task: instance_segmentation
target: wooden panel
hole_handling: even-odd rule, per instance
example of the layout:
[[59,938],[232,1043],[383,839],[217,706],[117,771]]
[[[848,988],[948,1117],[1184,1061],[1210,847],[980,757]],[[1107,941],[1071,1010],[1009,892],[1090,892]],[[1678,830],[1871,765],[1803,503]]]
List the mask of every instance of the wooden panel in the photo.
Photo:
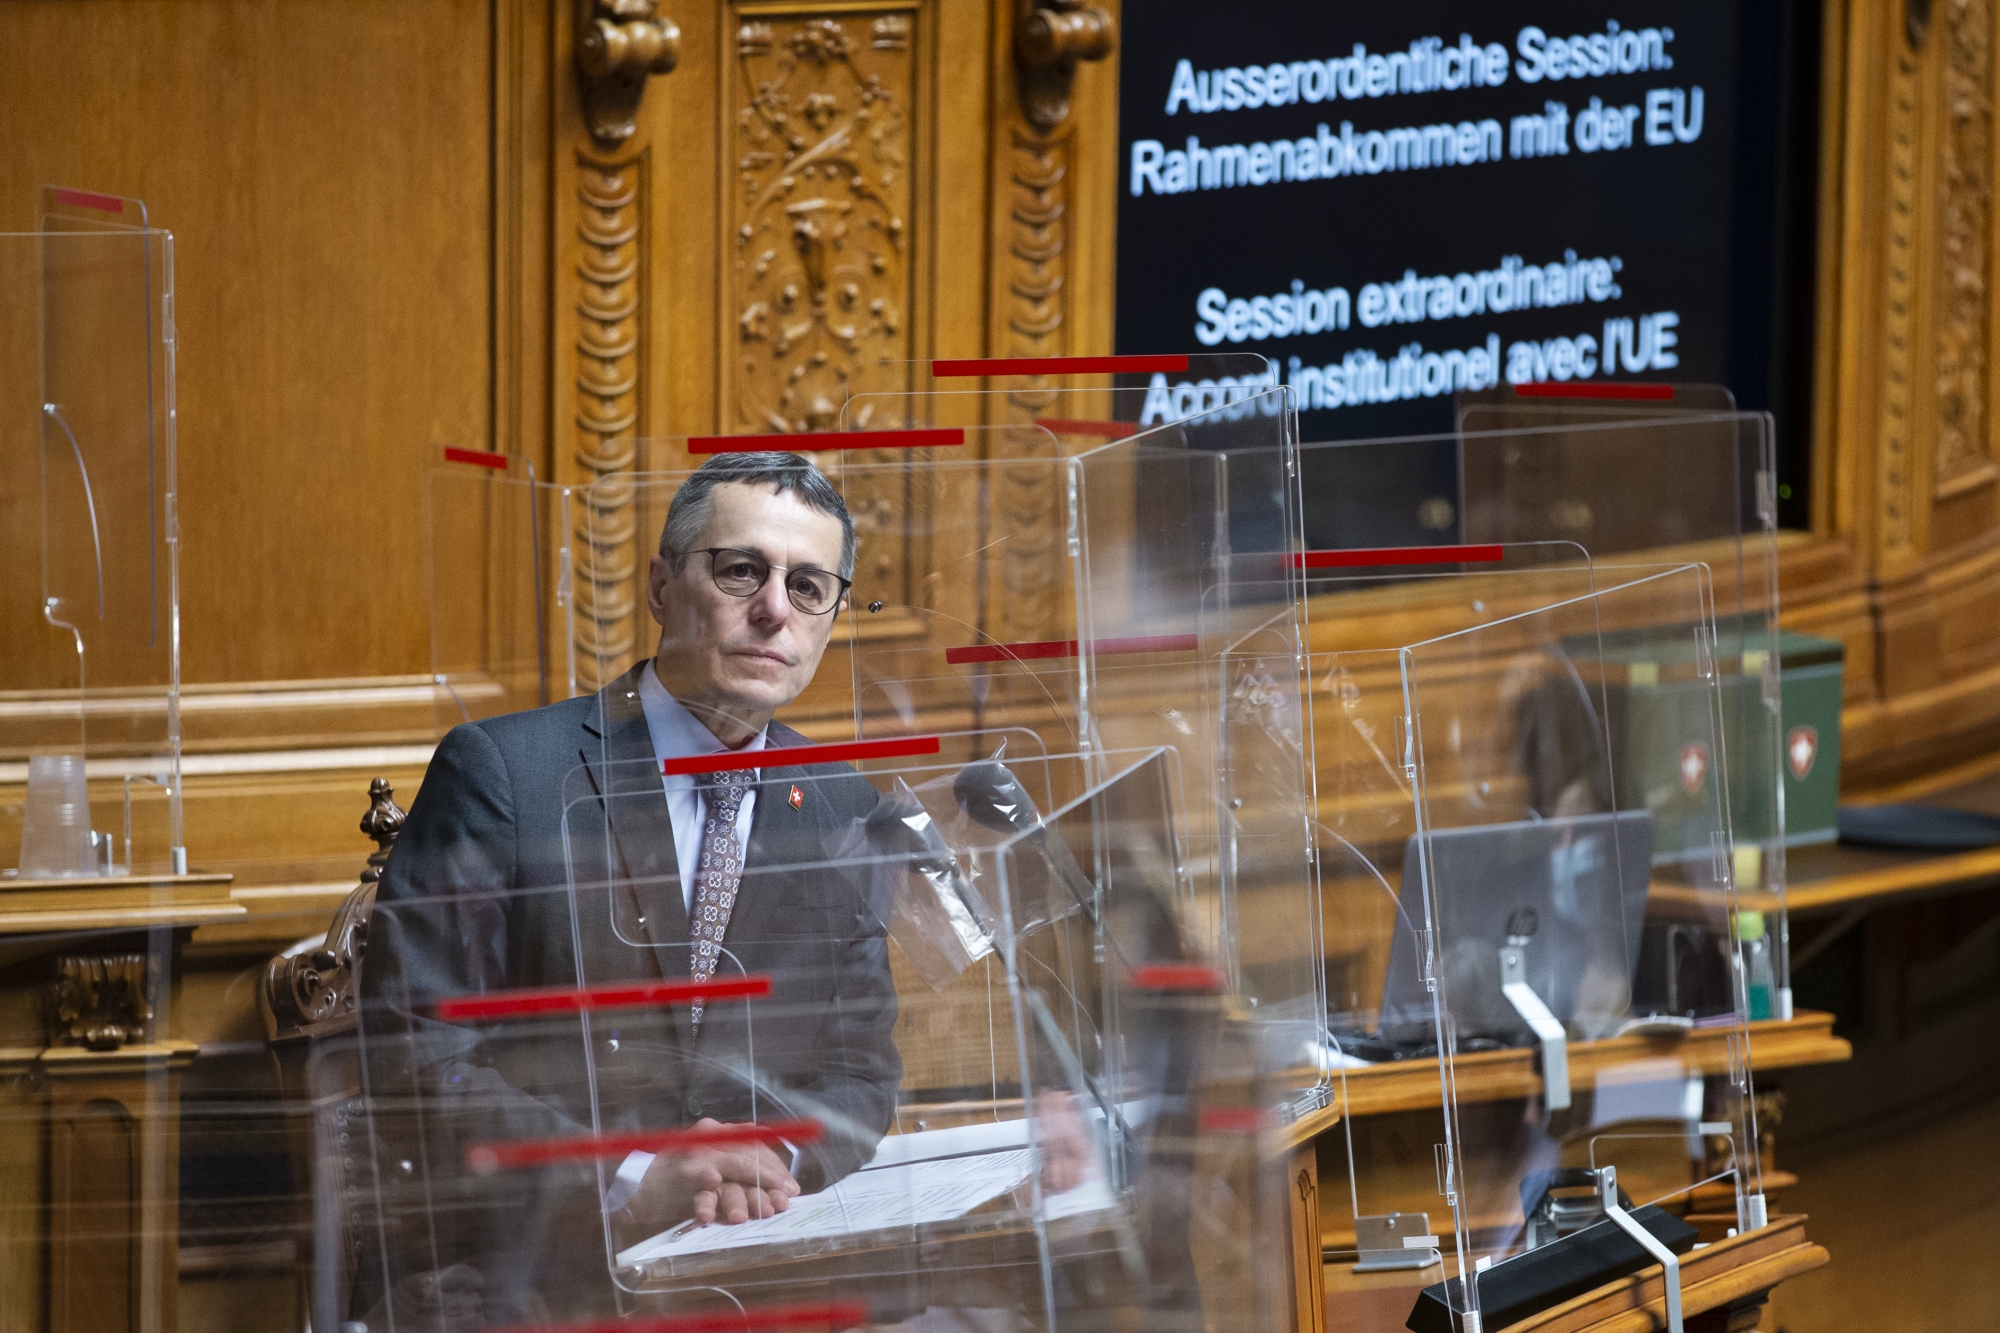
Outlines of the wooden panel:
[[[29,226],[27,186],[43,180],[141,197],[176,238],[185,672],[191,682],[405,673],[428,667],[419,480],[425,454],[439,442],[486,447],[492,439],[490,68],[492,8],[475,0],[271,5],[227,0],[8,4],[0,65],[8,132],[0,143],[0,220]],[[0,565],[33,568],[33,528],[9,525]],[[31,591],[10,580],[0,592],[0,617],[23,624]]]
[[173,1302],[162,1309],[157,1293],[141,1289],[142,1255],[148,1244],[141,1214],[140,1143],[133,1116],[120,1101],[99,1097],[52,1107],[50,1119],[50,1164],[49,1277],[50,1328],[65,1333],[128,1331],[135,1333],[164,1316],[164,1327],[173,1327]]
[[1851,791],[1892,783],[1999,742],[2000,622],[1982,611],[1993,593],[1993,542],[2000,520],[1991,366],[2000,307],[1993,299],[1996,15],[1993,0],[1955,0],[1928,10],[1928,23],[1906,23],[1906,7],[1891,0],[1855,0],[1827,5],[1815,452],[1815,530],[1821,537],[1853,542],[1871,606],[1869,636],[1833,589],[1802,588],[1802,613],[1786,617],[1803,628],[1838,628],[1849,649],[1842,786]]

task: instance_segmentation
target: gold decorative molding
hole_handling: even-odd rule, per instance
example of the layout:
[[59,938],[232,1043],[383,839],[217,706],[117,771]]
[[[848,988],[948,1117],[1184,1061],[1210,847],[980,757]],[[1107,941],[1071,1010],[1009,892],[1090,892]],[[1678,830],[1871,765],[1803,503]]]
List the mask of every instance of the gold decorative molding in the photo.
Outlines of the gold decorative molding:
[[1881,447],[1878,477],[1880,531],[1877,544],[1880,552],[1907,551],[1913,546],[1914,478],[1912,460],[1912,346],[1917,194],[1917,111],[1920,57],[1910,50],[1898,50],[1889,83],[1887,255],[1883,284],[1883,333]]
[[112,955],[64,956],[57,959],[57,976],[52,985],[51,1045],[80,1045],[95,1052],[111,1051],[144,1039],[154,1014],[153,999],[158,977],[151,955],[144,952]]
[[1987,444],[1990,371],[1990,301],[1993,162],[1992,0],[1947,0],[1944,7],[1943,122],[1940,137],[1940,257],[1938,281],[1937,380],[1939,423],[1935,468],[1939,497],[1962,492],[1969,482],[1988,479],[1992,466]]
[[680,37],[676,23],[659,13],[655,0],[575,0],[576,33],[575,48],[585,119],[593,138],[610,147],[621,145],[636,132],[635,116],[649,75],[667,74],[677,65]]
[[625,669],[637,641],[637,572],[639,564],[633,487],[620,479],[632,473],[636,450],[634,437],[641,432],[641,377],[647,256],[644,223],[651,152],[643,151],[617,160],[578,154],[579,239],[575,457],[582,489],[574,536],[578,548],[586,553],[574,581],[578,689],[593,692]]
[[911,286],[911,121],[916,75],[912,44],[915,14],[906,4],[828,13],[751,11],[742,17],[736,33],[736,73],[726,154],[735,181],[723,205],[732,329],[725,331],[724,361],[733,369],[734,391],[725,397],[732,429],[784,433],[833,429],[848,395],[881,384],[875,364],[912,357],[908,314]]

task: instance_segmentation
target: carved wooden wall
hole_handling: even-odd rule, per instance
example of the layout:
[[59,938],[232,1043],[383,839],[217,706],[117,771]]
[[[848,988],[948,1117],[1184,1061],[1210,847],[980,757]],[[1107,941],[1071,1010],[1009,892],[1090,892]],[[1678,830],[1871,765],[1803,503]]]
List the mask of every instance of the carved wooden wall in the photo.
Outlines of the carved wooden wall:
[[1815,436],[1815,541],[1795,550],[1787,592],[1789,622],[1839,633],[1849,644],[1848,701],[1843,748],[1845,783],[1851,788],[1898,782],[1986,753],[2000,743],[2000,624],[1990,611],[2000,597],[2000,462],[1996,462],[1991,366],[1997,317],[1994,295],[1994,0],[1938,0],[1928,5],[1876,0],[1829,0],[1824,85],[1820,318]]
[[[661,518],[621,477],[691,462],[677,447],[633,444],[691,433],[822,427],[850,390],[911,385],[909,363],[934,356],[1110,351],[1115,66],[1071,58],[1111,30],[1068,0],[1055,8],[1080,23],[1023,76],[1014,47],[1024,8],[924,0],[739,0],[713,4],[428,0],[384,16],[333,6],[291,23],[220,0],[138,0],[123,44],[93,44],[79,5],[20,5],[1,53],[5,180],[65,182],[144,197],[178,239],[185,675],[187,843],[197,864],[234,871],[277,921],[331,909],[347,876],[347,806],[354,783],[380,770],[413,791],[441,717],[433,689],[425,489],[444,444],[519,457],[540,479],[586,488],[567,519],[583,568],[574,633],[548,645],[588,689],[651,647],[637,586]],[[992,632],[1034,638],[1051,624],[1044,567],[1055,551],[1052,496],[1027,491],[1001,499],[1011,553],[996,565]],[[919,606],[910,522],[977,522],[980,515],[929,513],[926,498],[890,487],[855,498],[870,568]],[[36,705],[8,694],[62,654],[8,639],[0,709]],[[17,523],[0,544],[9,569],[33,567],[33,523]],[[17,837],[19,778],[0,775],[0,846]],[[30,582],[0,586],[6,623],[34,622]],[[221,100],[164,70],[231,68]],[[579,66],[612,61],[598,22],[620,29],[626,63],[586,81]],[[0,201],[8,226],[27,226],[26,197]],[[1033,412],[1026,397],[1000,410],[1014,420]]]
[[[584,684],[608,678],[650,649],[652,629],[638,592],[662,515],[657,490],[618,487],[620,473],[683,469],[693,463],[672,440],[691,433],[788,433],[833,428],[852,394],[913,389],[931,356],[1108,351],[1114,83],[1109,69],[1056,52],[1036,123],[1015,65],[1016,8],[949,5],[933,0],[742,0],[673,12],[680,37],[675,71],[652,80],[614,157],[580,115],[570,117],[577,192],[557,191],[558,234],[575,237],[576,260],[555,265],[558,300],[558,392],[574,401],[574,445],[551,458],[552,476],[580,486],[603,478],[577,516],[592,575],[579,585],[578,659],[595,663]],[[982,515],[938,512],[921,482],[892,475],[850,486],[863,570],[897,604],[866,632],[889,635],[911,628],[896,610],[924,605],[925,532],[938,524],[980,522]],[[1017,494],[1000,503],[1031,561],[1053,556],[1053,495]],[[1036,638],[1051,624],[1045,595],[995,599],[996,635]],[[1071,104],[1100,119],[1097,132],[1079,137]],[[1078,213],[1080,180],[1101,197]],[[1100,261],[1081,276],[1072,271],[1079,253]],[[882,452],[855,461],[894,464],[901,456]],[[1002,409],[1024,420],[1031,403]]]

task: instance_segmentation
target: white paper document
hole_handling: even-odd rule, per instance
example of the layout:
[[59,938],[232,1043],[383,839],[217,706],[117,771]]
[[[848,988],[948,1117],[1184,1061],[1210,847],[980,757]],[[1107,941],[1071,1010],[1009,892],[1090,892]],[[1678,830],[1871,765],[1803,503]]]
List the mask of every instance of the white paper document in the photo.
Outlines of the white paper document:
[[[642,1266],[656,1261],[755,1246],[776,1245],[936,1223],[955,1219],[1025,1183],[1035,1168],[1035,1151],[1026,1148],[969,1157],[916,1162],[856,1172],[827,1190],[794,1198],[785,1213],[740,1224],[681,1225],[619,1253],[616,1261],[620,1267]],[[1052,1217],[1112,1206],[1111,1196],[1100,1180],[1046,1200],[1045,1211]]]

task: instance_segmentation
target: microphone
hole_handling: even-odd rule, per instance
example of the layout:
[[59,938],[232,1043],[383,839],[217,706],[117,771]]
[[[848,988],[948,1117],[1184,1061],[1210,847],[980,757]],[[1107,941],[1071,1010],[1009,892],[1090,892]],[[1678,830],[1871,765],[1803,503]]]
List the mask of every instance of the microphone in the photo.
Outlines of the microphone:
[[1001,833],[1021,835],[1040,852],[1051,874],[1060,881],[1090,920],[1097,921],[1095,887],[1081,869],[1059,833],[1045,823],[1027,791],[1008,767],[992,759],[968,764],[954,781],[953,793],[960,807],[973,822]]
[[[914,924],[923,920],[953,936],[966,958],[953,972],[991,952],[994,918],[979,890],[969,880],[929,814],[905,782],[899,776],[891,793],[882,797],[863,822],[864,835],[871,847],[896,859],[928,884],[935,905],[929,910],[905,899]],[[875,893],[877,913],[885,922],[906,914],[898,909],[896,885],[878,880]],[[932,918],[942,911],[942,921]]]
[[955,891],[970,890],[957,860],[926,811],[907,786],[899,779],[896,794],[880,799],[865,820],[866,833],[873,844],[907,860],[912,866],[927,876],[940,877],[952,883]]

